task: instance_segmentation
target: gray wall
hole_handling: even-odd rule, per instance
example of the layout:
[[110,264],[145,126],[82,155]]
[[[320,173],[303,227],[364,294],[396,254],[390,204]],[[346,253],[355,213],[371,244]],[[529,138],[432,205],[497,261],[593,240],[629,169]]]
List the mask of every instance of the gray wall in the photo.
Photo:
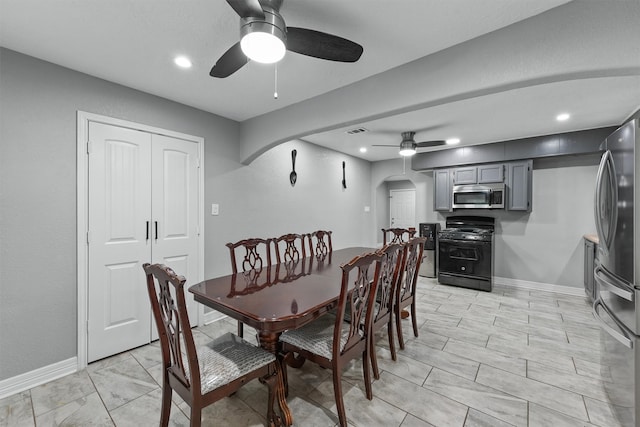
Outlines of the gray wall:
[[[220,203],[220,216],[205,215],[205,275],[209,277],[228,272],[228,253],[223,243],[251,235],[271,236],[286,232],[303,232],[322,227],[333,229],[336,246],[373,244],[368,231],[371,227],[362,207],[370,203],[370,163],[300,142],[290,142],[266,153],[249,166],[240,165],[237,123],[223,118],[0,48],[0,381],[76,356],[76,297],[76,111],[80,110],[203,137],[205,141],[205,214],[210,213],[210,203]],[[298,183],[293,189],[288,182],[291,148],[298,148]],[[343,191],[341,185],[341,160],[347,161],[347,190]]]

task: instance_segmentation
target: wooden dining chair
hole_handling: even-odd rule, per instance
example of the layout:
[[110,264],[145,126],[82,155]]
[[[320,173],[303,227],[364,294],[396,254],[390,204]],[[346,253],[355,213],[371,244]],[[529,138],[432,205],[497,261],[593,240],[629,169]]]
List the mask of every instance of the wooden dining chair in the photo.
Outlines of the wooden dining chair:
[[407,242],[414,236],[416,232],[415,228],[382,228],[383,238],[383,245],[386,245],[388,243],[400,243]]
[[228,333],[208,343],[196,346],[192,333],[185,301],[184,288],[186,279],[164,265],[147,263],[143,265],[146,275],[147,287],[152,309],[159,335],[163,368],[162,391],[162,403],[160,417],[160,426],[168,426],[172,402],[172,392],[175,391],[190,407],[190,426],[200,426],[203,408],[234,393],[249,381],[257,378],[268,387],[267,426],[276,425],[280,420],[274,409],[276,387],[282,387],[278,373],[278,363],[274,355],[259,347],[254,346],[232,333]]
[[333,251],[331,237],[332,231],[318,230],[309,235],[309,244],[310,254],[318,258],[325,258]]
[[[253,279],[258,276],[264,277],[260,283],[255,283],[256,286],[263,286],[268,285],[271,280],[270,274],[261,274],[263,270],[268,268],[272,265],[271,251],[272,239],[252,238],[248,238],[232,243],[225,244],[229,248],[233,275],[239,272],[245,273],[253,277],[247,278],[250,283]],[[238,327],[237,332],[238,336],[243,337],[243,323],[238,320]]]
[[[284,369],[285,389],[287,389],[286,364],[300,356],[321,366],[332,370],[334,391],[340,426],[347,427],[347,421],[343,399],[341,379],[342,371],[349,361],[358,357],[362,357],[367,399],[373,400],[369,362],[369,338],[373,316],[373,310],[382,260],[386,255],[377,252],[362,255],[341,266],[342,272],[341,288],[339,296],[336,315],[327,314],[300,328],[286,331],[279,337],[285,357]],[[350,307],[350,321],[346,322],[344,318],[347,307]]]
[[286,234],[274,239],[277,260],[277,264],[293,262],[297,262],[306,257],[305,239],[305,235],[289,233],[291,234]]
[[416,293],[419,269],[421,263],[426,237],[415,237],[406,243],[406,251],[403,270],[395,293],[394,312],[397,332],[400,348],[404,350],[404,341],[402,332],[401,313],[403,309],[410,307],[411,316],[414,336],[418,338],[418,328],[416,314]]
[[406,246],[398,243],[390,243],[378,251],[385,255],[381,264],[376,300],[374,308],[374,313],[371,325],[372,330],[370,337],[370,357],[375,379],[379,379],[379,372],[375,347],[375,334],[386,326],[392,360],[396,361],[395,340],[393,334],[393,312],[395,292],[401,279],[401,275],[404,264],[404,258],[406,251]]

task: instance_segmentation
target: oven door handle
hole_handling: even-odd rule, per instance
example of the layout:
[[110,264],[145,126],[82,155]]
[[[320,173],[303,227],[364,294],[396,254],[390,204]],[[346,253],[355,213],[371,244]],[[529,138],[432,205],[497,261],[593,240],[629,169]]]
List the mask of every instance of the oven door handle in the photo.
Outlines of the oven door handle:
[[[594,317],[599,324],[601,328],[623,345],[629,349],[633,349],[633,340],[629,338],[630,333],[626,329],[626,327],[619,322],[612,314],[608,308],[603,304],[601,299],[597,298],[594,302],[593,307],[593,313]],[[598,308],[602,308],[616,325],[619,330],[619,332],[607,324],[600,315]]]
[[634,289],[630,286],[606,271],[599,265],[594,268],[594,278],[599,286],[630,302],[634,302],[635,298]]

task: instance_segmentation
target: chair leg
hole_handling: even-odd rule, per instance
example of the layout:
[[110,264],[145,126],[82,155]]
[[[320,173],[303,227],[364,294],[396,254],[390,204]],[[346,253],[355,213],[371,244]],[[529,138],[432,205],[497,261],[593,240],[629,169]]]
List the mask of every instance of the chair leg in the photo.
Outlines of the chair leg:
[[348,427],[345,409],[342,393],[341,380],[341,374],[339,368],[338,370],[334,365],[333,370],[333,378],[334,392],[337,410],[339,419],[339,423],[341,427]]
[[371,368],[369,365],[369,359],[370,357],[368,353],[368,349],[366,347],[363,353],[363,367],[365,384],[366,396],[368,400],[372,400],[373,396],[372,392],[372,388],[371,373],[370,375]]
[[194,405],[191,407],[190,418],[190,427],[200,427],[201,425],[202,408],[198,405]]
[[389,345],[392,359],[394,361],[398,360],[397,359],[396,351],[395,346],[395,342],[393,334],[393,316],[390,316],[389,321],[387,325]]
[[396,330],[397,332],[400,349],[404,349],[404,343],[402,330],[401,317],[401,311],[398,309],[395,314],[396,314],[395,319],[396,317]]
[[377,362],[377,355],[375,349],[375,339],[374,334],[371,334],[369,341],[369,352],[371,363],[371,365],[373,369],[374,377],[376,380],[380,378],[379,370]]
[[172,399],[172,390],[168,383],[168,379],[165,378],[163,387],[162,398],[161,412],[160,419],[160,427],[167,427],[169,423]]
[[237,335],[242,338],[243,336],[243,323],[242,323],[239,321],[238,320],[237,327]]
[[418,329],[416,313],[416,305],[414,300],[411,305],[411,314],[413,329],[415,338],[416,337],[418,337]]

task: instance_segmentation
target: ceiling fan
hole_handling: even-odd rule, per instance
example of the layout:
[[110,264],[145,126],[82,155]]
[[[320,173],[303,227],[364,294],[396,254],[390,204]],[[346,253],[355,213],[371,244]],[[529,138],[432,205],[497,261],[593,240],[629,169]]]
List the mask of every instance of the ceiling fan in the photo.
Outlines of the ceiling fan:
[[[436,140],[420,142],[415,142],[414,137],[416,132],[412,131],[407,131],[405,132],[401,132],[402,141],[400,142],[399,149],[400,149],[399,154],[403,156],[411,156],[415,154],[417,149],[421,148],[438,146],[446,144],[446,140]],[[374,144],[371,146],[390,147],[398,147],[398,145],[392,145]]]
[[[279,12],[283,0],[227,0],[228,4],[233,8],[240,17],[240,24],[241,40],[228,49],[218,60],[209,73],[211,77],[225,78],[237,71],[251,59],[259,62],[268,63],[278,62],[283,56],[286,50],[321,59],[342,62],[356,62],[360,57],[363,51],[362,46],[352,41],[331,34],[309,29],[293,27],[287,27],[284,20]],[[264,42],[271,43],[272,49],[264,46],[254,47],[253,42]]]

